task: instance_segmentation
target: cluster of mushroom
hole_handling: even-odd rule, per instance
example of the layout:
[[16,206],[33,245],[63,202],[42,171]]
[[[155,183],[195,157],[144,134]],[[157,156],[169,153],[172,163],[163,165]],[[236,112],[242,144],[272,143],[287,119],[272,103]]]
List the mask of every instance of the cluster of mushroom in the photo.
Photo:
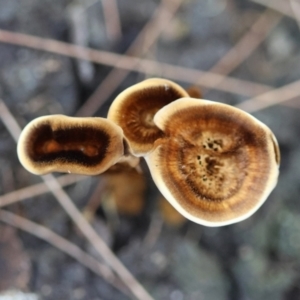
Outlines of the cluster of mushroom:
[[107,118],[76,118],[59,115],[46,116],[35,119],[24,128],[18,143],[18,155],[21,162],[28,171],[39,175],[56,171],[92,175],[99,174],[122,163],[135,167],[139,162],[139,157],[144,157],[157,187],[167,200],[186,218],[206,226],[221,226],[231,224],[245,219],[254,213],[262,204],[276,185],[279,172],[280,155],[276,138],[268,127],[247,113],[228,105],[201,99],[191,98],[184,89],[175,83],[164,79],[152,78],[130,87],[117,96],[109,110]]

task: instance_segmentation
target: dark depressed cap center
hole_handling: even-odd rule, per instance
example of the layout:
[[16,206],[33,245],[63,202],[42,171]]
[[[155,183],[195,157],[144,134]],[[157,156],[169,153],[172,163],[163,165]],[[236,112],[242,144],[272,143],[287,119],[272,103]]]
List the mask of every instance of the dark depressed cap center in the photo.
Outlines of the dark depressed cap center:
[[35,119],[25,128],[20,138],[18,146],[18,154],[21,162],[28,170],[36,174],[43,174],[54,171],[61,172],[70,172],[90,175],[99,174],[115,163],[123,154],[123,137],[122,130],[117,126],[108,120],[100,118],[75,118],[59,115],[53,115]]

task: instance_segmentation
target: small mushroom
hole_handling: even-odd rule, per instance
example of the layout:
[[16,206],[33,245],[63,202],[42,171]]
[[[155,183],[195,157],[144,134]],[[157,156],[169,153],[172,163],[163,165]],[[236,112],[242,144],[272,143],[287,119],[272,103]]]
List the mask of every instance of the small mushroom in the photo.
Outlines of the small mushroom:
[[136,216],[140,215],[146,203],[145,194],[147,185],[146,184],[146,177],[135,169],[133,168],[125,170],[123,169],[118,172],[111,172],[111,170],[101,175],[101,179],[93,194],[83,210],[84,215],[90,220],[93,220],[96,214],[97,209],[102,205],[109,219],[114,220],[118,214],[129,216]]
[[110,107],[108,114],[108,119],[119,125],[123,129],[125,137],[130,147],[132,154],[136,156],[142,156],[152,150],[155,141],[162,136],[162,132],[157,128],[153,121],[153,118],[157,111],[161,109],[164,106],[180,98],[189,96],[185,90],[175,83],[165,79],[155,78],[151,78],[130,87],[119,94]]
[[52,115],[37,118],[30,122],[24,129],[21,134],[18,142],[17,151],[19,159],[23,166],[29,171],[35,174],[40,175],[52,172],[64,172],[91,175],[99,174],[105,171],[119,161],[123,159],[124,147],[123,133],[121,128],[110,121],[103,118],[81,118],[69,117],[62,115]]
[[167,225],[171,227],[180,227],[185,223],[187,219],[180,213],[162,196],[161,195],[158,199],[158,206],[160,214],[162,218]]
[[187,218],[197,223],[209,226],[221,226],[231,224],[245,219],[253,214],[263,203],[276,185],[279,172],[279,148],[275,137],[268,127],[247,113],[231,106],[210,101],[185,98],[173,102],[160,110],[154,117],[154,122],[164,133],[164,137],[157,141],[155,149],[145,157],[153,178],[157,186],[166,199],[181,213]]
[[201,90],[198,86],[192,85],[193,86],[189,86],[186,90],[189,95],[189,97],[193,98],[202,99],[203,97],[203,95]]

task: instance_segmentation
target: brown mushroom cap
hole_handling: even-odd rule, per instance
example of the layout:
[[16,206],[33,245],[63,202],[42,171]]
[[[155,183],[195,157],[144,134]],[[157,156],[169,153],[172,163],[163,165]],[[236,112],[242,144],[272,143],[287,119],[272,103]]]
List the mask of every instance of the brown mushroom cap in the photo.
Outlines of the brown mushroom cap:
[[153,178],[160,191],[173,206],[187,218],[197,223],[209,226],[223,226],[243,220],[253,214],[263,203],[276,185],[279,171],[279,148],[275,137],[269,128],[249,114],[231,106],[210,101],[185,98],[176,101],[162,108],[154,117],[154,123],[164,132],[165,137],[159,140],[154,151],[145,157]]
[[81,118],[69,117],[61,115],[53,115],[36,118],[25,127],[20,136],[18,143],[17,150],[19,159],[23,166],[29,171],[35,174],[40,175],[52,172],[64,172],[91,175],[100,174],[119,161],[123,154],[124,149],[123,142],[123,134],[122,129],[110,121],[103,118]]
[[122,128],[126,139],[131,149],[132,154],[136,156],[142,156],[149,152],[153,147],[154,141],[161,137],[162,133],[156,126],[153,121],[153,118],[156,112],[164,106],[182,97],[188,97],[188,93],[182,88],[174,82],[165,79],[155,78],[151,78],[130,87],[119,94],[110,107],[108,114],[108,119],[114,122]]

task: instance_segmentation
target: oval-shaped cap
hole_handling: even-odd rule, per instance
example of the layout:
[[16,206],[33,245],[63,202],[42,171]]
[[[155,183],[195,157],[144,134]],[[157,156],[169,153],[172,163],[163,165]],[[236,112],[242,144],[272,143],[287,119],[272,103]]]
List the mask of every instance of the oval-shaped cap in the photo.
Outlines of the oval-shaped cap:
[[279,148],[275,137],[269,128],[249,114],[231,106],[210,101],[185,98],[176,101],[162,108],[154,117],[155,124],[165,133],[165,137],[158,141],[155,150],[145,157],[153,178],[160,191],[173,206],[187,218],[197,223],[209,226],[221,226],[231,224],[245,219],[254,213],[263,203],[276,185],[279,171]]
[[35,174],[40,175],[52,172],[64,172],[91,175],[100,174],[119,161],[123,154],[124,149],[123,142],[123,134],[122,129],[110,121],[103,118],[81,118],[69,117],[62,115],[52,115],[37,118],[32,121],[23,129],[18,142],[17,150],[19,159],[23,166],[29,171]]
[[110,107],[108,114],[108,119],[114,122],[122,128],[126,139],[130,147],[132,154],[136,156],[142,156],[148,153],[153,148],[153,144],[158,138],[162,137],[162,133],[156,126],[153,121],[153,118],[156,112],[164,106],[180,98],[189,96],[185,90],[175,83],[165,79],[155,78],[151,78],[130,87],[119,94]]

